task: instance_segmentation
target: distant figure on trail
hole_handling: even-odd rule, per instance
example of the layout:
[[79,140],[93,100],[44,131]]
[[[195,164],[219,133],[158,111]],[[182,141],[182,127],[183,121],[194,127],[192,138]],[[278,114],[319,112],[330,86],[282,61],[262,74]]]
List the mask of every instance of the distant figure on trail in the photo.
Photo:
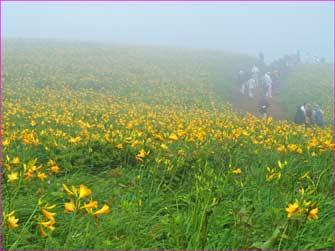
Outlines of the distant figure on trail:
[[250,78],[250,79],[242,84],[241,91],[242,95],[244,95],[246,91],[248,92],[248,96],[249,98],[253,98],[254,96],[253,91],[256,86],[256,81],[252,78]]
[[256,80],[252,78],[250,78],[247,82],[248,93],[249,98],[253,98],[254,96],[253,91],[256,87]]
[[271,73],[271,76],[270,74],[272,81],[272,92],[275,93],[279,94],[280,77],[280,74],[279,69],[275,68]]
[[324,123],[323,116],[324,113],[322,109],[321,111],[321,107],[320,104],[317,104],[315,110],[315,123],[318,125],[316,126],[323,127]]
[[254,65],[251,70],[252,78],[255,80],[256,84],[256,88],[259,84],[259,68],[255,65]]
[[261,71],[263,71],[265,67],[264,55],[262,51],[260,51],[258,55],[259,57],[259,64],[258,64],[260,68]]
[[246,82],[248,78],[247,73],[243,70],[241,69],[238,73],[238,81],[241,88],[242,89],[245,82]]
[[259,107],[260,118],[267,118],[268,116],[268,109],[270,105],[269,104],[269,103],[265,97],[264,97],[260,100]]
[[272,80],[270,76],[270,72],[268,72],[264,75],[263,80],[263,89],[266,97],[272,98]]
[[305,107],[306,103],[302,104],[304,105],[298,106],[295,117],[295,123],[298,124],[304,124],[305,122]]
[[271,74],[273,82],[273,85],[278,86],[279,84],[280,75],[280,71],[278,65],[274,65],[272,70],[272,74]]
[[311,127],[311,126],[313,122],[312,117],[313,119],[313,112],[312,105],[310,103],[306,103],[305,106],[305,126],[307,127]]

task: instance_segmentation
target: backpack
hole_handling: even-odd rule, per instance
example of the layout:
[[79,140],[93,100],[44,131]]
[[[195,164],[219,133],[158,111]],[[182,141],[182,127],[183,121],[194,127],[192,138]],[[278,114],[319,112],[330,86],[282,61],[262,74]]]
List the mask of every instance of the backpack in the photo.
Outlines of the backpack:
[[300,106],[299,106],[296,112],[295,119],[295,123],[297,124],[301,124],[305,123],[305,116],[304,112],[301,108]]
[[317,109],[319,110],[316,110],[315,117],[315,121],[318,126],[322,127],[323,125],[323,115],[321,111],[322,110]]

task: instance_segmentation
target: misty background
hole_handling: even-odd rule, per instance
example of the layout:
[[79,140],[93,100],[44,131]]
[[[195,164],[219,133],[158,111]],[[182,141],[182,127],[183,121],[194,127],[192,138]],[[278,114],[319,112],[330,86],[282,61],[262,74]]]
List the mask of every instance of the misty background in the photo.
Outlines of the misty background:
[[325,57],[327,62],[334,62],[334,2],[189,2],[66,2],[32,2],[28,3],[18,2],[2,2],[2,38],[49,38],[71,40],[97,41],[175,47],[198,48],[209,48],[246,53],[257,57],[258,51],[263,51],[267,63],[286,54],[295,52],[299,49],[303,58],[312,56]]

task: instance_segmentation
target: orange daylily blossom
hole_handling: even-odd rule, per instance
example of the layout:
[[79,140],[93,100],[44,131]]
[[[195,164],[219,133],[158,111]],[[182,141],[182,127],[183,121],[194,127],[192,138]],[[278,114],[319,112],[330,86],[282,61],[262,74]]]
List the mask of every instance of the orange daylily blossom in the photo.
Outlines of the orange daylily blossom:
[[84,185],[81,184],[79,190],[79,199],[83,198],[91,194],[92,192],[89,188]]

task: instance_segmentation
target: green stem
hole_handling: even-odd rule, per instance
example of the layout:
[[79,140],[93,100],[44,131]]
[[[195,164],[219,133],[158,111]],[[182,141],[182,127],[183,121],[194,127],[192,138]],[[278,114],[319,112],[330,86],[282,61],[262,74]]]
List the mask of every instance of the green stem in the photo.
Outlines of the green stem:
[[86,228],[85,232],[87,237],[85,238],[85,242],[82,248],[86,248],[87,246],[88,236],[90,236],[89,231],[89,227],[91,223],[89,222],[91,221],[87,221]]
[[70,225],[68,234],[67,235],[64,245],[64,249],[67,249],[67,244],[70,238],[70,236],[72,232],[73,228],[73,224],[77,214],[79,210],[80,200],[78,197],[75,202],[76,208],[73,213],[72,216]]
[[278,247],[278,249],[279,251],[282,243],[282,241],[283,239],[285,234],[288,227],[288,223],[286,223],[285,226],[283,233],[282,233]]
[[22,180],[22,176],[20,173],[20,177],[17,187],[16,185],[16,189],[15,189],[13,194],[15,195],[11,196],[9,196],[13,199],[15,199],[19,190],[21,186]]
[[75,213],[74,211],[72,216],[70,225],[68,234],[67,235],[64,245],[64,246],[65,251],[68,247],[67,246],[68,243],[72,232],[74,220],[76,215],[76,211]]

